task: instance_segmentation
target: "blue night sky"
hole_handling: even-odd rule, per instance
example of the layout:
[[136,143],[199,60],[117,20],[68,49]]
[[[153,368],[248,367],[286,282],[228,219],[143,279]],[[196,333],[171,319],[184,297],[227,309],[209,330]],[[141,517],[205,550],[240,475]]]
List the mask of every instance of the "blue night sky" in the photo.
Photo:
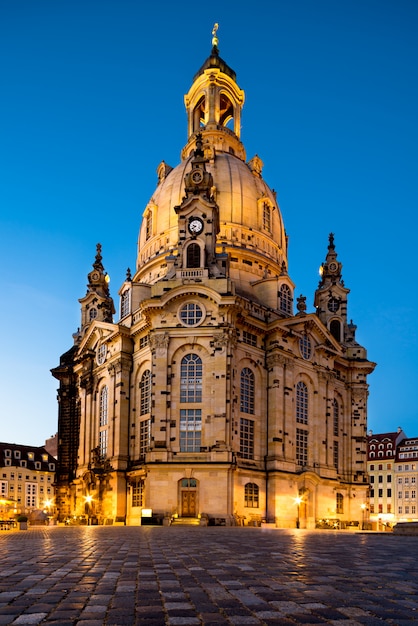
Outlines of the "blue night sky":
[[376,432],[394,431],[400,425],[410,437],[418,435],[418,404],[414,394],[418,383],[418,348],[416,258],[418,143],[418,3],[413,0],[264,0],[240,3],[183,1],[97,0],[0,0],[0,56],[2,60],[0,110],[0,250],[1,326],[3,333],[0,368],[2,402],[0,440],[38,446],[57,431],[56,381],[49,373],[73,342],[72,335],[80,324],[79,298],[84,296],[97,242],[103,246],[103,262],[111,278],[111,294],[115,300],[128,268],[135,269],[137,236],[143,211],[157,184],[156,168],[162,159],[175,167],[188,134],[183,99],[193,77],[210,52],[212,24],[219,22],[219,53],[237,73],[237,81],[246,94],[241,133],[249,159],[257,153],[264,162],[263,178],[276,190],[290,242],[289,273],[312,312],[319,267],[326,254],[329,232],[333,232],[346,286],[350,288],[349,315],[357,326],[357,340],[367,348],[369,359],[379,364],[370,378],[369,428]]

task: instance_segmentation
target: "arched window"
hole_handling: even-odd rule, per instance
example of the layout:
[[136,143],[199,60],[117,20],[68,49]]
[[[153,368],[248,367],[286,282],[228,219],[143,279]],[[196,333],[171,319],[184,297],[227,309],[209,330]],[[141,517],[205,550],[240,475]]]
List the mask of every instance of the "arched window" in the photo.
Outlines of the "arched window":
[[253,483],[248,483],[245,485],[244,498],[244,507],[255,508],[259,507],[259,488],[257,484]]
[[196,106],[193,112],[193,131],[198,132],[201,126],[204,126],[205,118],[205,98],[206,97],[202,96]]
[[131,290],[127,289],[122,293],[121,298],[121,316],[122,318],[129,314],[130,312],[130,291]]
[[90,309],[89,314],[89,320],[91,321],[97,318],[98,313],[97,309],[93,307],[93,308]]
[[152,212],[153,211],[149,210],[146,216],[146,240],[150,239],[152,235],[152,225],[153,227],[152,220]]
[[296,422],[304,424],[308,424],[308,390],[305,382],[299,381],[296,386]]
[[180,386],[180,402],[192,402],[196,403],[202,401],[202,361],[198,355],[194,354],[186,354],[181,361]]
[[146,370],[142,375],[140,385],[140,415],[144,415],[151,412],[151,370]]
[[99,397],[99,423],[100,427],[107,425],[108,421],[108,388],[105,384],[101,389]]
[[333,433],[336,438],[339,434],[339,407],[338,402],[335,398],[333,401]]
[[99,456],[101,460],[107,457],[108,437],[108,386],[103,386],[100,392],[99,399]]
[[255,383],[255,379],[253,371],[250,368],[246,367],[241,370],[240,385],[240,411],[244,413],[254,414],[254,401]]
[[279,298],[279,305],[280,311],[291,316],[292,312],[292,308],[293,302],[292,294],[291,290],[289,286],[285,284],[280,287]]
[[201,251],[200,246],[196,243],[191,243],[187,248],[187,258],[186,260],[187,268],[201,268]]
[[263,228],[269,232],[271,232],[271,207],[267,202],[263,202]]
[[337,341],[341,341],[341,325],[339,320],[332,320],[330,324],[330,331],[332,335]]

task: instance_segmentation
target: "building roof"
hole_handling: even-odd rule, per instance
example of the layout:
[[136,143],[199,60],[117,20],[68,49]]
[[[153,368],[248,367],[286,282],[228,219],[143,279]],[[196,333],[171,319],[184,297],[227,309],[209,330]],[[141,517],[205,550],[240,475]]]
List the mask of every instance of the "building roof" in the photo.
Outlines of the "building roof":
[[53,456],[49,454],[43,446],[37,447],[5,442],[0,442],[0,468],[10,467],[25,468],[34,471],[55,471],[56,460]]

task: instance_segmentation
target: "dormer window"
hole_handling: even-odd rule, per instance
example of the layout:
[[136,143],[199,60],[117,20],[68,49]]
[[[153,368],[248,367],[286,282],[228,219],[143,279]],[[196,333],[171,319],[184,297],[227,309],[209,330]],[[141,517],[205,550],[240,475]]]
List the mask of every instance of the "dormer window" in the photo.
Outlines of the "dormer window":
[[121,318],[125,317],[126,316],[130,313],[130,291],[131,290],[127,289],[122,293],[121,298]]
[[28,460],[33,461],[34,459],[34,453],[32,452],[28,452]]
[[150,239],[152,235],[152,225],[153,227],[152,218],[152,212],[153,211],[149,210],[146,216],[146,230],[145,237],[146,235],[146,240]]
[[269,203],[265,202],[263,204],[263,229],[269,232],[270,234],[271,230],[271,207]]
[[20,450],[15,450],[14,453],[14,457],[15,459],[19,459],[21,458],[21,454]]

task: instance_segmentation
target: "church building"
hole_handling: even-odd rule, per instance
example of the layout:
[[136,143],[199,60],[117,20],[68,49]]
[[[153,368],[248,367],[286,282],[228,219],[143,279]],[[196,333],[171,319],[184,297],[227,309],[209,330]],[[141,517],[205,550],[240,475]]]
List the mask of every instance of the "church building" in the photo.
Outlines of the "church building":
[[275,193],[262,178],[263,163],[257,155],[248,160],[240,135],[244,93],[236,82],[236,74],[220,56],[215,29],[211,53],[194,77],[185,99],[188,131],[180,162],[174,169],[162,161],[158,168],[158,186],[145,208],[139,232],[136,268],[121,285],[116,314],[99,243],[88,279],[87,294],[80,299],[81,321],[74,343],[51,374],[59,380],[58,455],[56,506],[60,520],[87,516],[90,523],[139,525],[148,522],[168,524],[188,519],[203,524],[271,524],[284,528],[342,525],[358,521],[367,496],[367,377],[375,367],[355,338],[356,326],[347,320],[348,289],[344,285],[333,234],[325,244],[319,285],[314,295],[315,312],[308,313],[304,297],[296,297],[288,263],[288,239]]

